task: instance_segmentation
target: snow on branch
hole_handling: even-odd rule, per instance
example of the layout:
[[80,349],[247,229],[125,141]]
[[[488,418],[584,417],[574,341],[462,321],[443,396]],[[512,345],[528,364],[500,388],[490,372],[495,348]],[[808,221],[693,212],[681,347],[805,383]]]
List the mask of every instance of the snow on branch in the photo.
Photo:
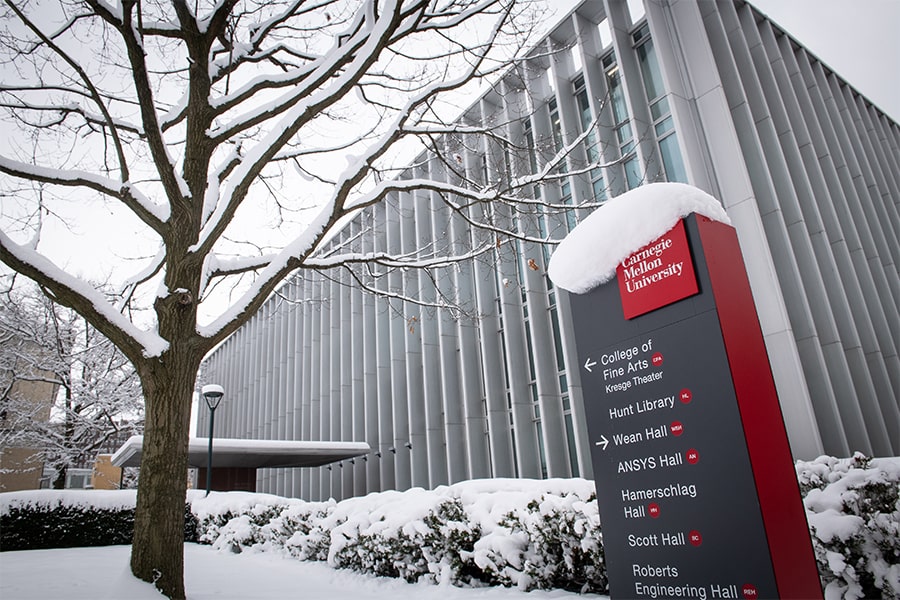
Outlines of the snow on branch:
[[110,304],[102,294],[85,282],[67,273],[38,253],[27,247],[17,244],[0,230],[0,260],[33,280],[52,294],[55,301],[75,309],[93,324],[96,328],[113,341],[133,359],[140,356],[147,358],[160,355],[167,349],[168,343],[154,331],[147,331],[139,328]]
[[167,209],[154,203],[142,193],[130,182],[121,183],[86,171],[73,171],[39,166],[0,156],[0,172],[25,180],[68,187],[82,187],[98,192],[106,196],[120,200],[146,224],[159,233],[169,216]]
[[[289,273],[301,266],[301,258],[309,254],[333,222],[333,206],[329,204],[321,209],[319,214],[301,234],[268,261],[262,269],[253,284],[242,294],[240,298],[208,326],[197,326],[197,334],[215,344],[222,340],[239,326],[245,318],[252,314],[261,306],[265,299]],[[205,265],[209,268],[216,267],[213,261]],[[209,272],[205,276],[205,281],[210,281]]]
[[334,254],[327,257],[312,257],[304,260],[303,265],[308,268],[325,269],[354,264],[375,264],[391,268],[403,268],[426,269],[450,266],[460,262],[475,258],[493,249],[494,244],[486,244],[479,247],[457,255],[435,256],[425,258],[417,256],[419,251],[405,255],[399,255],[383,252]]
[[120,312],[125,310],[139,286],[155,277],[163,268],[165,261],[165,247],[161,245],[156,254],[141,270],[125,280],[119,292],[121,299],[116,308]]
[[[391,2],[383,10],[382,16],[375,21],[370,30],[362,31],[343,49],[335,48],[325,56],[310,76],[310,80],[284,96],[279,100],[245,116],[243,120],[224,129],[211,131],[210,135],[213,140],[224,140],[243,130],[280,115],[279,123],[248,150],[226,180],[214,208],[209,200],[205,204],[203,219],[204,227],[194,251],[205,255],[222,234],[259,173],[281,151],[303,126],[341,99],[354,88],[377,60],[385,44],[397,34],[396,18],[410,19],[397,3]],[[387,140],[370,155],[382,154],[397,136],[389,136]],[[363,177],[360,170],[344,181],[355,185]],[[346,194],[349,187],[340,186]]]
[[[111,125],[117,130],[130,133],[139,136],[143,134],[140,127],[126,120],[109,117],[96,113],[77,103],[57,104],[41,104],[30,102],[17,98],[17,102],[0,102],[0,106],[15,111],[26,111],[49,115],[53,120],[33,125],[39,128],[60,124],[70,115],[77,115],[83,118],[84,122],[92,127],[107,128]],[[36,92],[44,95],[49,91],[47,87],[40,88],[21,86],[0,86],[0,92],[4,92],[9,94],[19,92]],[[71,94],[83,94],[76,90],[68,90]]]
[[[347,264],[341,265],[349,274],[354,284],[365,292],[374,296],[400,301],[407,304],[428,308],[434,308],[449,311],[453,318],[457,318],[465,312],[458,304],[444,294],[440,289],[436,289],[438,300],[428,300],[418,296],[413,296],[393,290],[382,289],[369,284]],[[335,279],[325,274],[326,278],[334,281]],[[429,272],[425,267],[424,271]]]

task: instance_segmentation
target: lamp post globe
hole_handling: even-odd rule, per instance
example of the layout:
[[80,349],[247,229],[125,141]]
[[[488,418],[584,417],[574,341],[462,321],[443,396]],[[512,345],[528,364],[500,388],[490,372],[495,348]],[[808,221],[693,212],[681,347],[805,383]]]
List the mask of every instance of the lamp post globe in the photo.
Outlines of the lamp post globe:
[[203,385],[201,393],[210,411],[208,442],[208,449],[206,479],[206,495],[208,496],[211,490],[211,481],[213,440],[214,420],[215,411],[224,396],[224,389],[221,385],[213,384]]

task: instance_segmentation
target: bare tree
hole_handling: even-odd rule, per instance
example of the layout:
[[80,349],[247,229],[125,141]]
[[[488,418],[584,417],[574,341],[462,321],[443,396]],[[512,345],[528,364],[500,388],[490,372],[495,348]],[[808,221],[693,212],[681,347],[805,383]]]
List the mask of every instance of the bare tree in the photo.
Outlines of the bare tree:
[[[554,174],[550,167],[527,177],[473,178],[462,172],[445,182],[396,177],[391,165],[410,140],[422,140],[451,166],[458,160],[440,136],[489,136],[512,148],[501,123],[461,126],[440,115],[438,98],[503,70],[526,43],[535,20],[526,0],[124,0],[5,0],[0,43],[4,72],[0,95],[8,143],[0,158],[2,217],[0,258],[9,268],[36,281],[54,302],[72,309],[117,346],[138,372],[146,400],[146,426],[131,565],[133,573],[173,598],[184,598],[182,525],[190,409],[198,369],[205,354],[244,323],[289,274],[299,269],[326,269],[365,262],[386,266],[430,268],[492,249],[502,233],[542,242],[541,236],[517,233],[489,209],[492,203],[536,202],[519,192]],[[403,255],[322,252],[323,243],[345,218],[398,192],[429,189],[461,216],[487,229],[487,242],[464,249],[452,246]],[[113,297],[87,283],[77,259],[80,207],[89,204],[121,216],[121,228],[137,232],[114,273],[121,285]],[[269,218],[262,230],[247,231],[246,221],[264,213]],[[76,240],[60,251],[59,239]]]
[[[36,290],[4,294],[0,303],[0,395],[3,401],[3,426],[0,430],[0,446],[26,448],[33,452],[33,459],[56,471],[53,488],[64,489],[68,468],[92,463],[101,449],[118,436],[139,434],[143,419],[143,398],[137,376],[132,365],[117,348],[72,310],[56,306]],[[23,382],[48,384],[58,391],[57,397],[41,402],[17,392]]]

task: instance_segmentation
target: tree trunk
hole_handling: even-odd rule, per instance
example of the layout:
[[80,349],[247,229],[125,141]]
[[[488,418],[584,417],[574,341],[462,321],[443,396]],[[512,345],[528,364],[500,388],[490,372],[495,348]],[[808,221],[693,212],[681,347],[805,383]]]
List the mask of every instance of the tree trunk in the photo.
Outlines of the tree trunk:
[[140,579],[153,583],[165,595],[174,600],[185,599],[183,574],[184,554],[184,514],[187,484],[187,452],[192,397],[197,371],[196,359],[166,352],[163,358],[141,373],[146,405],[146,417],[131,558],[132,573]]
[[65,485],[67,473],[67,467],[62,466],[58,469],[52,484],[52,489],[59,490],[65,489]]

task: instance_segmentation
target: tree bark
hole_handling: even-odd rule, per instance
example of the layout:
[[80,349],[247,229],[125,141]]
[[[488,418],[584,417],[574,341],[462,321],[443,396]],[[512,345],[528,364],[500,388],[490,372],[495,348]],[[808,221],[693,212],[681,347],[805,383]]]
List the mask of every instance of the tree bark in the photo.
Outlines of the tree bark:
[[196,358],[168,352],[140,373],[146,400],[146,427],[144,433],[140,480],[138,491],[131,559],[132,573],[142,580],[153,583],[163,594],[174,600],[185,599],[183,574],[184,518],[187,484],[187,455],[192,397],[198,365]]
[[65,489],[65,484],[67,473],[67,467],[61,467],[57,472],[52,484],[52,489],[59,490]]

